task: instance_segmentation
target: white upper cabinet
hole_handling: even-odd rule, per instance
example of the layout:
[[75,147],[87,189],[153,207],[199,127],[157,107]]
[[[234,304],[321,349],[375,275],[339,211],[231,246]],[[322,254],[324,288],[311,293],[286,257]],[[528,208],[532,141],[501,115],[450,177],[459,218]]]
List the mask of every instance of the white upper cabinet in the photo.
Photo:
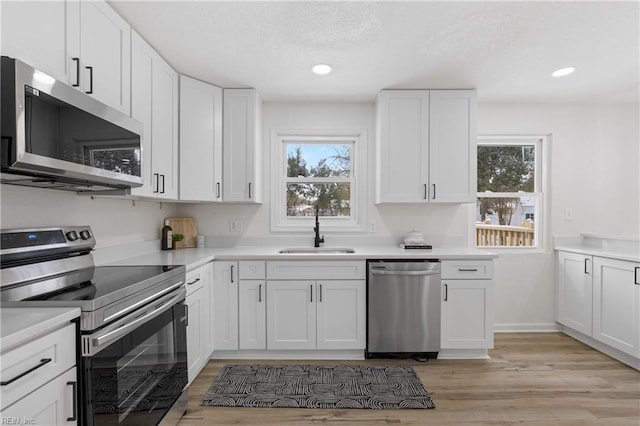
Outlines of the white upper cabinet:
[[476,94],[474,90],[384,90],[379,93],[376,106],[377,122],[376,161],[376,203],[474,202],[476,192]]
[[72,11],[79,11],[79,0],[70,0],[66,1],[43,1],[37,2],[15,1],[4,1],[0,3],[1,31],[1,55],[19,59],[37,69],[49,74],[59,80],[71,84],[76,83],[78,77],[76,64],[72,59],[73,54],[69,52],[70,48],[76,54],[79,50],[79,45],[69,46],[67,40],[67,29],[79,25],[79,15],[73,16]]
[[65,1],[21,2],[1,2],[2,26],[2,55],[14,57],[79,89],[106,104],[126,114],[130,114],[130,46],[131,28],[106,2],[95,0],[90,1],[69,0]]
[[179,196],[180,200],[191,201],[222,201],[222,88],[184,76],[180,76],[180,151]]
[[131,116],[143,124],[142,152],[143,156],[143,172],[144,183],[142,187],[132,189],[133,195],[173,200],[177,199],[178,191],[178,75],[137,33],[132,32],[132,65]]
[[224,89],[223,114],[223,201],[261,203],[261,170],[260,166],[263,162],[261,148],[261,99],[256,89]]

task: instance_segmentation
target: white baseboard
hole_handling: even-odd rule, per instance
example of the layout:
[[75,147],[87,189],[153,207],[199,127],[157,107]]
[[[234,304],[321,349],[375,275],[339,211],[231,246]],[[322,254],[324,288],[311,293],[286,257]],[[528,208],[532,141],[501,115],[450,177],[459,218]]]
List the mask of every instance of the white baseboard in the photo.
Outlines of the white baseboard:
[[539,333],[558,332],[563,330],[560,325],[554,322],[555,323],[499,323],[494,325],[494,332],[499,333]]
[[214,350],[209,359],[229,359],[258,360],[262,359],[267,360],[359,360],[364,360],[364,350],[270,350]]

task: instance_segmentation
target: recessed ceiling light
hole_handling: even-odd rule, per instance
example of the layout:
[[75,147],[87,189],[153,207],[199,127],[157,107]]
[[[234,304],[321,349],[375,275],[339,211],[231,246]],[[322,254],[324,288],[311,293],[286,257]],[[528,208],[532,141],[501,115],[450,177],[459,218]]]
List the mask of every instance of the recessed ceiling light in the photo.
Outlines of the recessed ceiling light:
[[559,69],[553,72],[552,75],[554,77],[562,77],[570,74],[574,72],[575,71],[575,67],[568,67],[560,69]]
[[332,72],[332,68],[330,65],[326,64],[317,64],[312,67],[312,72],[318,75],[324,75],[328,74]]

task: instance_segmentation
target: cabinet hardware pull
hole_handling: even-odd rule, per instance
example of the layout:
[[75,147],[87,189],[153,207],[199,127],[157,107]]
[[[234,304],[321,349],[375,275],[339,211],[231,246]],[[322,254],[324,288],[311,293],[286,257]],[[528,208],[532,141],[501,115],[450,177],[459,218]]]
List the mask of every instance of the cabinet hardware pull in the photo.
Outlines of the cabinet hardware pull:
[[310,288],[310,301],[312,304],[313,300],[313,286],[311,283]]
[[635,267],[634,270],[634,284],[636,285],[640,285],[639,279],[639,275],[640,267]]
[[86,94],[93,94],[93,67],[91,66],[86,66],[85,68],[89,70],[89,91],[86,92]]
[[424,193],[423,198],[424,199],[426,200],[428,196],[427,191],[427,184],[425,184],[423,185],[424,189]]
[[252,198],[251,187],[252,189],[252,184],[253,183],[249,182],[248,187],[248,198],[250,199]]
[[319,286],[319,302],[322,302],[323,298],[322,285],[321,283]]
[[50,358],[44,358],[40,360],[40,363],[24,372],[18,375],[7,381],[4,381],[0,382],[0,386],[5,386],[10,384],[21,378],[38,369],[50,362],[53,360]]
[[216,194],[216,198],[220,198],[221,195],[220,190],[220,182],[217,182],[216,185],[217,189],[215,190],[217,191]]
[[79,87],[80,83],[80,61],[78,57],[73,57],[72,60],[73,61],[76,63],[76,82],[71,86],[75,87]]
[[72,386],[72,416],[67,418],[66,421],[73,422],[77,421],[77,382],[73,381],[68,381],[67,384]]
[[461,272],[476,272],[479,270],[476,268],[458,268],[458,271]]
[[262,302],[262,284],[259,284],[259,296],[258,301],[261,302]]
[[234,265],[231,265],[230,269],[230,273],[231,283],[234,283]]
[[444,286],[445,292],[444,298],[444,301],[448,301],[448,285],[445,282]]
[[154,193],[158,193],[159,191],[159,175],[158,173],[154,173],[155,181],[155,188],[153,192]]
[[588,269],[588,263],[589,259],[587,258],[585,258],[584,261],[584,272],[585,274],[589,274],[590,273]]
[[165,175],[163,174],[159,176],[163,177],[162,178],[162,189],[161,193],[164,194],[165,192]]
[[189,325],[189,306],[185,304],[184,306],[185,310],[185,327],[188,327]]
[[187,285],[192,285],[200,281],[200,278],[199,277],[197,278],[193,281],[191,282],[187,282]]
[[435,200],[436,198],[436,184],[432,184],[433,195],[432,198],[433,199]]

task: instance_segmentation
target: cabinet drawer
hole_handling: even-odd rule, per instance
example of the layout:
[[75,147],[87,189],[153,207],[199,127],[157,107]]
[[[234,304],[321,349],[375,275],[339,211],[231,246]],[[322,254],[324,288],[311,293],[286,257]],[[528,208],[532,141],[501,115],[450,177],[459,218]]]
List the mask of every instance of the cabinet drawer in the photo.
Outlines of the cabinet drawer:
[[313,280],[326,279],[366,279],[365,261],[275,261],[271,262],[267,262],[267,279],[309,279]]
[[443,260],[441,263],[441,275],[443,279],[493,279],[493,261],[465,260]]
[[239,279],[265,279],[265,261],[239,261]]
[[206,272],[206,265],[193,270],[186,273],[186,294],[187,296],[196,291],[204,286],[204,282],[206,278],[204,275]]
[[2,408],[6,407],[54,378],[75,365],[76,353],[75,324],[69,324],[58,330],[12,350],[2,353],[2,362],[0,378],[3,383],[0,393]]

